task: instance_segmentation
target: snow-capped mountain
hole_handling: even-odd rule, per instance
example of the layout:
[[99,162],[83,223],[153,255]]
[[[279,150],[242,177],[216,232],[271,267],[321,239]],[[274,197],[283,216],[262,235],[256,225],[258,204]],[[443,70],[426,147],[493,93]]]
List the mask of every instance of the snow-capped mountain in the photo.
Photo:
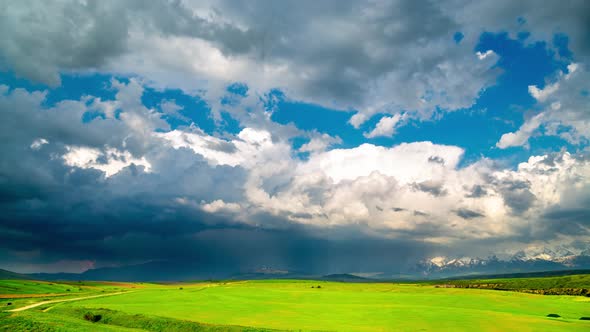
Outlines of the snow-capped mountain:
[[500,259],[494,254],[486,258],[473,257],[449,257],[439,256],[426,259],[417,264],[415,272],[427,277],[443,277],[456,275],[477,274],[491,274],[525,272],[557,270],[572,269],[586,269],[590,268],[590,244],[589,247],[582,250],[568,248],[564,246],[557,246],[552,248],[546,247],[529,247],[516,252],[511,255],[502,255],[506,258]]
[[564,246],[557,246],[553,249],[546,247],[530,247],[524,250],[519,251],[512,256],[512,260],[519,260],[523,261],[534,260],[540,260],[555,261],[576,255],[573,251],[569,249]]

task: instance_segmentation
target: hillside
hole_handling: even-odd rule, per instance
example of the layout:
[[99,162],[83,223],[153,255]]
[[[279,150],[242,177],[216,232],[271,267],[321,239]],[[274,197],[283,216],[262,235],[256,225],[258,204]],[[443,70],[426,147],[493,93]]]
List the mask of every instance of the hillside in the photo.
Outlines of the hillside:
[[2,269],[0,269],[0,280],[26,279],[32,279],[32,278],[26,275],[17,273],[10,271]]

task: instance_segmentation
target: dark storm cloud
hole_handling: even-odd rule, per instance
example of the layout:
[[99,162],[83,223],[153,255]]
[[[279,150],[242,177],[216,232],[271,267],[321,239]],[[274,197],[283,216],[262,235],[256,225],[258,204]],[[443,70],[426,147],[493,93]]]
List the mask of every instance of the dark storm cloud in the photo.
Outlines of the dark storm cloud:
[[[190,235],[208,230],[245,227],[234,220],[205,213],[198,206],[199,202],[220,199],[230,202],[243,200],[242,188],[247,173],[240,167],[212,166],[202,157],[187,149],[172,149],[152,138],[144,139],[140,151],[149,157],[153,171],[148,173],[143,166],[130,165],[109,178],[100,170],[67,166],[62,158],[70,144],[91,146],[103,151],[112,158],[105,146],[122,147],[127,137],[133,143],[135,133],[121,120],[98,118],[85,124],[81,121],[83,114],[89,110],[85,103],[66,101],[49,110],[42,106],[43,95],[17,90],[9,91],[5,88],[0,98],[0,148],[2,155],[0,167],[0,241],[3,252],[8,252],[1,260],[3,264],[16,264],[20,261],[18,252],[40,252],[34,260],[40,263],[70,259],[103,261],[116,259],[119,263],[167,258],[171,255],[182,254],[190,242]],[[32,148],[30,143],[43,137],[48,143]],[[140,110],[123,110],[144,117]],[[120,160],[127,158],[114,155]]]
[[[48,206],[44,203],[35,208],[26,203],[12,204],[2,210],[6,212],[0,219],[2,248],[11,251],[22,251],[39,250],[42,254],[35,259],[41,262],[54,261],[64,259],[92,260],[98,263],[115,261],[122,265],[130,262],[158,260],[180,262],[199,271],[201,277],[221,276],[266,266],[310,273],[337,273],[353,271],[380,270],[394,271],[402,266],[408,265],[428,253],[431,248],[418,242],[402,240],[390,240],[361,235],[358,231],[342,231],[340,235],[326,237],[323,231],[292,224],[288,221],[271,215],[260,215],[255,218],[265,227],[246,225],[199,211],[161,203],[162,197],[156,194],[151,194],[146,197],[137,196],[113,200],[93,196],[78,200],[76,204],[60,201]],[[8,257],[4,257],[3,264],[10,264]],[[17,257],[12,263],[17,264]]]
[[543,225],[546,229],[547,232],[557,233],[567,235],[576,235],[589,234],[588,228],[590,227],[590,208],[585,207],[571,208],[562,208],[556,207],[544,213],[542,217],[543,221]]

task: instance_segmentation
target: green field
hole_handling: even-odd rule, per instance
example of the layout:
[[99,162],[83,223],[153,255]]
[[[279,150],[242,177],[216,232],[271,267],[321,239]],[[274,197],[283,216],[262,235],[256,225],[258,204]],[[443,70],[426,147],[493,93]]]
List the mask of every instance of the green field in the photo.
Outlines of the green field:
[[[429,283],[413,284],[403,283],[345,283],[318,281],[280,280],[216,282],[181,284],[114,284],[92,283],[42,285],[38,282],[22,280],[0,281],[2,293],[10,286],[29,293],[37,286],[40,292],[49,293],[47,286],[53,286],[59,295],[63,288],[78,285],[78,293],[59,296],[64,299],[99,295],[103,297],[42,305],[25,311],[11,312],[7,310],[46,299],[38,298],[6,305],[10,299],[2,299],[3,310],[0,314],[0,331],[101,331],[126,330],[177,331],[304,330],[359,331],[590,331],[590,321],[580,320],[582,316],[590,316],[590,296],[542,295],[482,289],[441,288]],[[589,276],[571,276],[567,285],[589,287]],[[524,284],[542,286],[543,281],[555,289],[564,286],[551,278],[541,278]],[[88,313],[101,319],[94,323],[84,319]],[[495,283],[510,283],[509,279],[494,279]],[[560,318],[549,318],[547,314],[558,314]],[[486,283],[479,279],[471,283]],[[126,293],[109,296],[102,296],[122,292]],[[511,283],[524,283],[522,279]]]

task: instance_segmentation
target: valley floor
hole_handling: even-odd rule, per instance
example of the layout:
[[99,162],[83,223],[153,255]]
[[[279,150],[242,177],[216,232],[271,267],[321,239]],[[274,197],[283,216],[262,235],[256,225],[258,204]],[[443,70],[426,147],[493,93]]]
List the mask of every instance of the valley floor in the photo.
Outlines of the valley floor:
[[[128,331],[255,331],[278,330],[383,331],[579,331],[590,330],[590,321],[579,318],[590,316],[590,296],[543,295],[482,289],[449,288],[426,284],[376,283],[346,283],[319,281],[279,280],[170,284],[52,283],[19,280],[0,281],[0,295],[10,290],[15,295],[14,299],[0,298],[0,331]],[[56,293],[60,296],[23,298],[15,296],[19,293],[35,294],[35,287],[43,294]],[[47,302],[18,312],[9,311],[43,301]]]

